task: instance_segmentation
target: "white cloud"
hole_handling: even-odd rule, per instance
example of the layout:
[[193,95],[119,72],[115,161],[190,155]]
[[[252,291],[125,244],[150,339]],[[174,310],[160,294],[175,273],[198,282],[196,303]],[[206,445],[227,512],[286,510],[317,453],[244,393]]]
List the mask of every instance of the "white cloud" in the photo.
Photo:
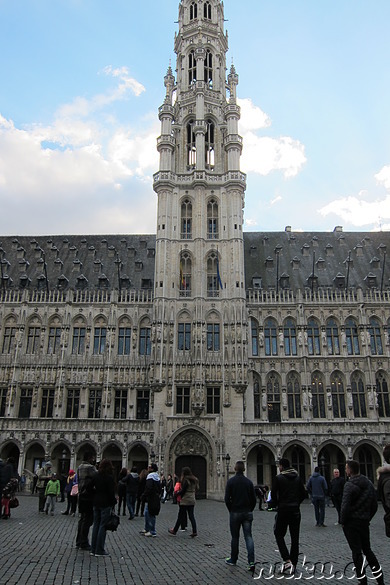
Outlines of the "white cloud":
[[272,206],[281,201],[282,201],[282,197],[281,196],[277,196],[272,200],[270,201],[270,205]]
[[257,220],[248,218],[248,219],[245,220],[245,225],[247,225],[249,227],[254,227],[258,225]]
[[390,189],[390,165],[387,165],[382,168],[380,172],[375,175],[375,178],[378,182],[379,183],[384,185],[386,189]]

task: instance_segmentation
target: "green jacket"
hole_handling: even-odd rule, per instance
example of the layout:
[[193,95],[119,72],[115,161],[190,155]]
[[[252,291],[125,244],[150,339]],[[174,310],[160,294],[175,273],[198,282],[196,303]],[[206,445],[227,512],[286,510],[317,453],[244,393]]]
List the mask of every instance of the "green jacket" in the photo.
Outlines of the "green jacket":
[[54,480],[54,481],[50,479],[48,483],[47,484],[45,491],[45,496],[51,495],[54,496],[58,496],[60,493],[60,484],[59,480]]

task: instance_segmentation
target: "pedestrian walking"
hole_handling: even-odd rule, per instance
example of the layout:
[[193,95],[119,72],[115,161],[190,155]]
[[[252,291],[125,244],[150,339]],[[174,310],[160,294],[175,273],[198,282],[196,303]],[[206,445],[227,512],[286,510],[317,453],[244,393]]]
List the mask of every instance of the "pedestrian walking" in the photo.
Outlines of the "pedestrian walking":
[[126,488],[125,479],[128,475],[128,468],[122,468],[119,474],[118,479],[118,484],[117,488],[118,496],[118,514],[120,517],[121,510],[123,507],[123,516],[127,515],[126,514]]
[[378,507],[376,491],[373,485],[368,478],[360,474],[360,466],[358,461],[352,460],[346,461],[346,474],[349,479],[345,484],[343,494],[340,516],[341,523],[343,527],[344,534],[351,550],[357,579],[359,580],[359,585],[367,585],[367,578],[365,572],[365,559],[371,568],[373,576],[376,580],[378,585],[383,585],[384,581],[382,569],[377,558],[371,548],[370,539],[370,530],[369,525],[376,512]]
[[253,511],[256,505],[256,497],[254,485],[251,480],[244,476],[245,466],[244,461],[237,461],[235,465],[235,476],[229,479],[226,485],[225,494],[225,504],[229,511],[229,522],[231,537],[231,556],[224,561],[229,565],[235,566],[237,562],[239,553],[239,542],[240,528],[242,527],[244,537],[247,551],[248,563],[248,570],[253,573],[255,569],[255,558],[254,543],[252,533]]
[[382,467],[378,468],[377,472],[378,484],[377,490],[385,512],[384,519],[386,536],[390,537],[390,444],[387,444],[383,450],[383,455],[386,465]]
[[196,500],[195,496],[196,492],[199,488],[199,481],[192,473],[191,469],[188,467],[183,467],[180,483],[180,489],[176,491],[176,496],[179,503],[179,511],[177,520],[175,526],[168,531],[172,535],[176,535],[176,534],[180,527],[186,526],[187,513],[192,527],[192,533],[189,535],[193,538],[197,536],[197,526],[194,514],[194,509]]
[[126,489],[126,502],[129,514],[129,520],[133,520],[135,516],[135,512],[137,496],[139,484],[139,477],[137,467],[133,466],[130,472],[123,481]]
[[336,525],[340,524],[340,514],[342,498],[345,481],[343,477],[341,477],[340,471],[337,467],[333,471],[333,478],[330,483],[330,495],[334,506],[337,512],[338,516],[338,521],[334,524]]
[[172,475],[170,474],[168,474],[167,479],[166,492],[166,496],[164,501],[168,501],[168,500],[172,499],[173,495],[174,488]]
[[103,459],[99,465],[98,472],[93,476],[92,483],[94,489],[93,496],[93,524],[91,546],[91,555],[98,557],[111,555],[105,550],[106,530],[106,525],[111,514],[111,510],[116,507],[117,500],[115,494],[116,485],[113,474],[114,470],[112,463],[107,459]]
[[306,486],[308,491],[311,496],[311,500],[314,507],[316,524],[317,527],[327,527],[324,523],[325,519],[325,502],[328,489],[327,483],[324,477],[319,473],[319,467],[315,467],[314,471],[308,481]]
[[93,481],[97,473],[95,465],[95,457],[92,452],[86,451],[82,462],[77,470],[78,486],[78,502],[80,514],[76,539],[76,547],[85,550],[92,550],[89,541],[89,530],[93,522]]
[[55,473],[53,473],[45,488],[45,495],[46,499],[45,506],[44,510],[47,515],[50,508],[50,514],[54,517],[55,505],[57,498],[60,494],[61,487],[60,486],[60,482]]
[[139,515],[144,516],[145,503],[143,499],[143,494],[145,490],[146,484],[146,480],[148,473],[148,469],[143,469],[139,475],[139,482],[137,494],[136,509],[135,517],[138,517]]
[[[283,562],[280,574],[285,574],[290,575],[294,574],[298,560],[299,552],[299,538],[301,518],[300,505],[306,496],[305,487],[296,470],[290,467],[290,461],[286,458],[281,458],[279,462],[279,473],[274,479],[271,490],[271,509],[277,509],[274,528],[274,533],[276,540]],[[290,550],[289,551],[284,540],[288,528],[291,540]]]
[[161,503],[160,499],[161,489],[160,478],[158,472],[157,464],[153,463],[148,466],[148,474],[146,480],[145,490],[143,495],[143,499],[145,503],[145,510],[144,514],[145,522],[145,529],[140,533],[147,537],[156,537],[156,518],[160,511]]

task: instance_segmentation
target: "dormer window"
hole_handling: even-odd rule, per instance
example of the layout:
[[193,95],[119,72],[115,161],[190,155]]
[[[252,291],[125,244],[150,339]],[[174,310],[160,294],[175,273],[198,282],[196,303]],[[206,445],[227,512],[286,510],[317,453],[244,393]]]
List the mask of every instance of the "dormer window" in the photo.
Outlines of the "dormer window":
[[260,290],[262,287],[262,281],[261,277],[257,276],[254,276],[252,279],[252,288],[256,290]]
[[370,272],[364,279],[368,288],[376,288],[377,286],[377,276]]
[[109,281],[106,275],[105,274],[101,274],[98,279],[98,284],[99,288],[105,288],[105,289],[109,287]]
[[371,259],[370,263],[372,268],[374,269],[378,269],[380,266],[380,260],[376,257],[375,257]]
[[197,18],[198,14],[197,15],[198,7],[196,2],[193,2],[190,6],[190,20],[193,20]]
[[85,290],[88,286],[88,279],[83,275],[81,275],[77,278],[76,283],[76,289],[83,290]]
[[282,289],[289,289],[290,287],[289,279],[289,275],[285,273],[283,273],[280,277],[279,282],[281,290]]
[[345,288],[345,282],[346,280],[344,275],[340,273],[339,272],[333,280],[334,284],[336,288],[341,289]]
[[58,279],[58,283],[57,286],[59,290],[63,290],[66,289],[69,283],[69,281],[66,276],[62,274]]
[[265,261],[265,264],[266,268],[271,269],[272,269],[274,265],[274,261],[272,257],[270,256],[268,256]]

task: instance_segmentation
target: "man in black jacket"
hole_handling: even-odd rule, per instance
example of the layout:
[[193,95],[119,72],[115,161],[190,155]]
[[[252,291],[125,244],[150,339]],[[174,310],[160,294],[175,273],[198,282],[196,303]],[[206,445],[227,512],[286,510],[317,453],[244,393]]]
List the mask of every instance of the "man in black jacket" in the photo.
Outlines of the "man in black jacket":
[[224,561],[229,565],[235,566],[238,560],[239,546],[239,534],[242,525],[248,556],[248,570],[254,572],[255,568],[254,553],[254,544],[252,536],[253,509],[256,507],[256,496],[254,486],[251,480],[244,476],[245,466],[243,461],[238,461],[235,465],[235,469],[236,475],[227,481],[225,493],[225,503],[230,513],[231,551],[231,556]]
[[373,576],[379,585],[383,585],[384,581],[382,569],[375,555],[371,549],[369,524],[376,512],[378,507],[375,489],[373,485],[368,478],[360,474],[360,466],[358,461],[352,460],[346,462],[346,474],[349,478],[344,487],[340,516],[340,519],[346,539],[351,550],[357,577],[360,585],[367,585],[367,578],[365,574],[364,561],[363,554],[372,570]]
[[[295,571],[298,560],[299,552],[299,537],[301,517],[300,508],[301,502],[305,499],[306,495],[305,487],[296,470],[290,467],[289,459],[281,458],[279,462],[279,468],[280,472],[274,479],[271,491],[271,498],[272,508],[277,508],[277,512],[275,520],[274,533],[279,550],[283,560],[283,566],[280,572],[282,574],[292,575]],[[285,542],[285,537],[288,527],[291,539],[291,545],[289,552]]]

